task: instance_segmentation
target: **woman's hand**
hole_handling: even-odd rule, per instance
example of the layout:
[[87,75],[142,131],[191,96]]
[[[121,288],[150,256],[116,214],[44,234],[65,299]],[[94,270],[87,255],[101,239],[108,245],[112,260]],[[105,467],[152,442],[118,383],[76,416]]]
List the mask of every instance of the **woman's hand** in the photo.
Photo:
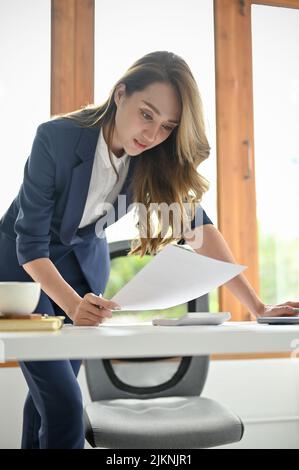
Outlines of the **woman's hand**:
[[79,302],[72,316],[73,324],[77,326],[96,326],[105,321],[106,318],[112,317],[112,313],[111,310],[120,310],[120,306],[114,302],[103,298],[92,293],[87,293]]
[[267,304],[262,306],[260,310],[255,314],[256,317],[263,316],[295,316],[299,314],[299,302],[296,302],[288,301],[286,302],[281,304],[273,305],[269,305]]

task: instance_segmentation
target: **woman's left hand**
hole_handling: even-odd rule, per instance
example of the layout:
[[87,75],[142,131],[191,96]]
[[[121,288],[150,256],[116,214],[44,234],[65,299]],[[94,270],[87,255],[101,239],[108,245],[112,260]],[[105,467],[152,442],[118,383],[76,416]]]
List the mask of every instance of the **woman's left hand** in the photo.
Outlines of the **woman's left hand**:
[[256,313],[256,317],[263,316],[294,316],[299,315],[299,302],[287,301],[287,302],[275,305],[271,305],[267,304],[263,305],[263,306],[260,311]]

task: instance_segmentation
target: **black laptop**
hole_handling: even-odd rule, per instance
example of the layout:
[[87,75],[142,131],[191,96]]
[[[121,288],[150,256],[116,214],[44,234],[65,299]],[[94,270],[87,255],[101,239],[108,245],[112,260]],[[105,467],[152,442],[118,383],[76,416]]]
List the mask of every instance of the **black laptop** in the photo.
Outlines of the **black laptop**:
[[278,317],[278,316],[269,317],[263,316],[265,317],[258,317],[257,320],[258,323],[265,324],[265,323],[270,324],[280,325],[287,324],[299,324],[299,316],[282,316]]

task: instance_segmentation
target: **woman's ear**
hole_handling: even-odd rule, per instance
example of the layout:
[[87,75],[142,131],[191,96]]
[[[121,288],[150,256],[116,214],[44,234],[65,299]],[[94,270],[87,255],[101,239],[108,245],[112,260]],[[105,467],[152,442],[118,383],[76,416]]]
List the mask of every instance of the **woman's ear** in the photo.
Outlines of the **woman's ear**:
[[125,97],[126,91],[126,85],[123,83],[121,83],[116,86],[114,94],[114,100],[117,107],[119,103],[120,103],[121,99]]

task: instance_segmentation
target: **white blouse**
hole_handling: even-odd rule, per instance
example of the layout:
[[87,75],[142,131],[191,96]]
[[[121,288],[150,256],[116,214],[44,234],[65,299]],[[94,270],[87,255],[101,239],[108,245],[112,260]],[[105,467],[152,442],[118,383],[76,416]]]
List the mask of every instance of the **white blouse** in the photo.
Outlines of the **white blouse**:
[[101,128],[95,154],[88,194],[82,218],[79,227],[79,229],[94,222],[105,213],[103,206],[103,204],[108,202],[112,204],[116,199],[122,187],[128,172],[130,157],[126,154],[118,158],[111,152],[114,165],[119,175],[119,181],[117,182],[117,177],[109,159],[108,148],[104,138],[102,128]]

